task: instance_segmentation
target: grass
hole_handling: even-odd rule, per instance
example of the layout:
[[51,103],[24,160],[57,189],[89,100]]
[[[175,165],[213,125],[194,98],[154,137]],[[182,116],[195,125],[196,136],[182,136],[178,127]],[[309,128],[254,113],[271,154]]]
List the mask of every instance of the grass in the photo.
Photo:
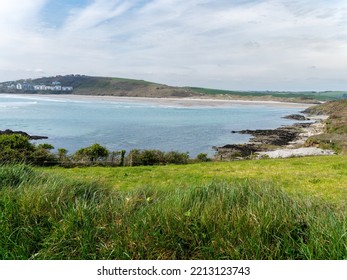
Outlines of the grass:
[[223,95],[227,96],[250,97],[265,97],[284,98],[288,99],[317,100],[324,101],[335,100],[343,97],[347,93],[344,91],[329,91],[321,92],[309,91],[297,92],[275,91],[245,91],[223,90],[213,89],[193,87],[188,88],[194,92],[202,93],[208,95]]
[[[250,162],[153,167],[111,168],[41,169],[20,165],[0,166],[0,178],[4,179],[0,186],[0,259],[7,259],[347,259],[347,236],[346,205],[333,195],[334,204],[317,197],[300,195],[303,184],[284,188],[279,176],[271,173],[277,168],[287,166],[291,169],[312,171],[311,165],[319,165],[310,158],[307,163],[302,159],[291,159],[287,162],[266,160],[259,161],[264,174],[256,178],[255,173],[260,173],[261,169],[251,170],[242,177],[241,173],[250,167]],[[321,174],[319,169],[312,183],[314,187],[329,174],[340,174],[342,179],[346,177],[345,157],[327,157],[326,172]],[[81,171],[86,171],[90,174],[105,175],[103,181],[81,175]],[[113,184],[121,180],[111,173],[121,175],[126,185],[115,188]],[[339,186],[333,185],[340,179],[336,179],[329,189],[342,195]],[[304,178],[299,176],[297,183]]]
[[326,125],[324,133],[310,137],[307,141],[307,145],[318,145],[322,148],[331,149],[335,150],[337,153],[347,155],[347,99],[342,99],[344,100],[328,102],[317,106],[311,107],[304,111],[310,114],[318,114],[329,115],[329,118],[325,121]]
[[66,178],[71,178],[84,181],[96,181],[113,188],[123,190],[127,190],[147,185],[151,185],[160,189],[181,187],[186,188],[194,185],[207,184],[214,180],[223,180],[227,182],[235,180],[246,180],[269,181],[276,182],[288,192],[304,196],[314,196],[321,199],[325,199],[331,203],[342,204],[346,203],[347,191],[347,156],[324,156],[322,157],[314,157],[283,159],[276,159],[258,160],[234,162],[215,162],[185,165],[174,165],[143,167],[128,167],[116,168],[98,167],[65,169],[56,167],[44,170],[52,174]]

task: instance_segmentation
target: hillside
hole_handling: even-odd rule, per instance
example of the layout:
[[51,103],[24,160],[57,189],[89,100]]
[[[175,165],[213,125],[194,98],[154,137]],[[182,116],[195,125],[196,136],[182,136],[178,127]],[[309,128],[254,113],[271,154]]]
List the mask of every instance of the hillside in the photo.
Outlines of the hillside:
[[323,148],[331,148],[338,152],[343,154],[347,154],[347,99],[343,99],[343,100],[327,102],[326,103],[311,107],[303,111],[308,114],[315,115],[329,115],[329,118],[325,122],[326,124],[324,133],[319,135],[314,136],[308,139],[307,144],[312,145],[318,145]]
[[[46,77],[34,79],[11,81],[0,83],[0,92],[21,93],[47,93],[47,91],[29,90],[17,90],[14,86],[18,83],[26,83],[34,85],[50,85],[55,82],[59,82],[63,86],[73,88],[72,94],[83,95],[106,95],[117,96],[140,97],[154,97],[159,98],[172,97],[176,98],[183,97],[192,97],[222,99],[265,100],[288,101],[293,102],[310,103],[320,101],[335,100],[346,96],[347,92],[335,92],[331,91],[321,92],[305,92],[253,91],[236,91],[211,89],[192,87],[176,87],[140,80],[106,77],[96,77],[81,75],[66,75],[64,76]],[[58,91],[49,93],[62,93]]]
[[[200,94],[185,88],[174,87],[140,80],[118,78],[104,77],[94,77],[82,75],[68,75],[64,76],[46,77],[37,79],[27,80],[22,80],[0,83],[0,91],[4,92],[8,91],[8,86],[18,83],[23,82],[29,83],[35,85],[43,84],[46,85],[50,85],[54,82],[58,82],[64,86],[73,87],[72,94],[83,95],[104,95],[117,96],[140,97],[184,97],[199,96]],[[24,92],[25,93],[47,93],[47,91],[39,91],[32,90]],[[24,91],[13,89],[9,92],[20,93]],[[61,92],[53,92],[57,94]]]

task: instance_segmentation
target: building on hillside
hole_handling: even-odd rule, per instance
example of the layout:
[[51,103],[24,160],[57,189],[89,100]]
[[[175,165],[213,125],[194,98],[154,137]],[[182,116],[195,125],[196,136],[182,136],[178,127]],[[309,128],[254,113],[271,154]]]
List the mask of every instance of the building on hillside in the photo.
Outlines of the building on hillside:
[[39,85],[35,84],[35,85],[29,82],[23,81],[25,82],[17,82],[15,85],[14,83],[7,85],[8,90],[27,91],[53,91],[58,92],[65,91],[73,91],[73,87],[69,86],[62,86],[60,82],[58,81],[53,81],[51,85],[37,84]]
[[62,91],[73,91],[73,87],[71,86],[63,86],[62,89]]
[[30,83],[24,82],[22,85],[22,90],[29,91],[34,90],[34,86]]
[[39,85],[34,85],[34,89],[36,90],[40,90],[41,91],[46,90],[46,85],[41,85],[43,84]]
[[56,88],[53,86],[45,86],[45,90],[50,90],[52,91]]

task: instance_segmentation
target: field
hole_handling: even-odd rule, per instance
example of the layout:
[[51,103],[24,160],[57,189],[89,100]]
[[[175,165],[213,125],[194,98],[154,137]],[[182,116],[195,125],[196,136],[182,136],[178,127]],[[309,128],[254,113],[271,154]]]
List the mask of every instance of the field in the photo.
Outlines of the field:
[[66,169],[60,168],[39,168],[22,165],[0,166],[0,259],[347,259],[346,185],[347,179],[347,158],[343,156],[329,157],[320,157],[216,163],[139,167],[120,167],[116,168],[96,167]]
[[186,188],[192,185],[206,184],[215,181],[224,181],[228,182],[239,181],[255,180],[264,182],[268,181],[275,182],[288,192],[306,196],[314,196],[321,199],[325,199],[331,203],[339,203],[343,204],[347,198],[347,156],[328,156],[326,157],[315,157],[284,159],[274,159],[233,162],[216,162],[185,165],[175,165],[113,168],[99,167],[66,169],[62,168],[53,168],[48,170],[50,174],[89,182],[94,181],[110,187],[122,190],[127,190],[138,187],[149,186],[161,189],[182,187]]
[[218,96],[216,95],[227,97],[233,97],[246,98],[263,98],[267,97],[271,99],[271,98],[279,100],[284,99],[292,100],[297,102],[306,100],[314,100],[325,101],[334,100],[342,98],[347,95],[347,91],[326,91],[322,92],[310,91],[297,92],[283,91],[243,91],[227,90],[223,90],[203,88],[193,87],[189,87],[188,89],[196,92],[212,96]]

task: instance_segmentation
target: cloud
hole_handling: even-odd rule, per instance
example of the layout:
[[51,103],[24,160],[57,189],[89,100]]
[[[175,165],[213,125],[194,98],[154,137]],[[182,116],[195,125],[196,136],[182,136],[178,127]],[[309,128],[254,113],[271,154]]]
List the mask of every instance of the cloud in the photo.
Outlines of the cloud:
[[[25,72],[25,69],[44,69],[47,74],[81,73],[144,79],[175,85],[188,85],[235,89],[317,89],[317,84],[322,89],[342,88],[341,80],[345,80],[347,53],[347,34],[346,30],[347,3],[343,1],[293,1],[277,0],[271,1],[187,0],[135,0],[131,1],[109,0],[95,0],[83,5],[71,7],[58,27],[47,26],[40,16],[44,7],[52,0],[5,0],[0,7],[0,31],[4,39],[0,43],[0,77],[22,78],[18,75],[41,75],[38,71]],[[323,82],[308,84],[321,76]],[[311,65],[317,67],[312,71]]]
[[71,15],[68,19],[65,28],[66,30],[75,31],[82,31],[97,27],[102,24],[107,24],[111,20],[116,17],[121,15],[127,11],[131,6],[130,1],[116,1],[100,0],[96,0],[90,5],[85,8],[76,10],[71,12]]

